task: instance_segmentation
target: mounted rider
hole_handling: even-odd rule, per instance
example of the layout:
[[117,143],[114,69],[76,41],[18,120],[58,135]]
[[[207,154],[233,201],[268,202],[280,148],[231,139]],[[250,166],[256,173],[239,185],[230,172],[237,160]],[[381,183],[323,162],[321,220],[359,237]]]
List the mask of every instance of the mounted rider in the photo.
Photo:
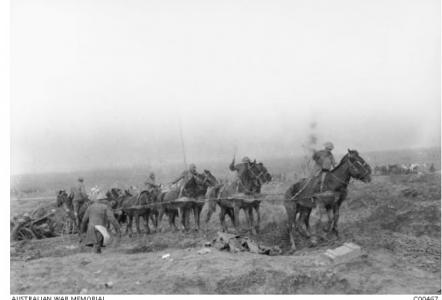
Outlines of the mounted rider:
[[71,194],[73,198],[72,202],[73,204],[74,215],[78,226],[80,225],[79,218],[78,213],[79,215],[79,209],[84,202],[88,201],[88,197],[84,184],[84,180],[81,176],[80,178],[79,176],[77,185],[71,188]]
[[[241,163],[235,164],[235,157],[229,166],[229,170],[237,172],[237,180],[236,178],[238,184],[237,188],[237,192],[253,193],[257,190],[259,190],[260,184],[258,178],[253,177],[250,169],[251,165],[251,160],[246,156],[242,158]],[[253,185],[247,184],[248,180],[253,182]]]
[[144,183],[145,187],[145,189],[149,191],[150,192],[154,190],[157,190],[160,186],[156,184],[156,180],[154,172],[151,172],[149,175],[149,176]]
[[334,145],[330,142],[326,142],[324,145],[324,149],[323,150],[315,151],[312,157],[316,164],[315,169],[314,177],[321,175],[321,180],[320,191],[323,191],[324,183],[327,172],[328,173],[335,167],[336,163],[333,155],[331,151],[334,149]]
[[184,187],[189,188],[189,186],[192,190],[192,186],[205,184],[204,183],[204,179],[203,178],[204,176],[198,173],[195,164],[190,164],[188,170],[183,171],[181,175],[173,181],[172,180],[172,184],[175,184],[181,180],[182,180],[180,195],[181,195],[182,191],[183,191]]

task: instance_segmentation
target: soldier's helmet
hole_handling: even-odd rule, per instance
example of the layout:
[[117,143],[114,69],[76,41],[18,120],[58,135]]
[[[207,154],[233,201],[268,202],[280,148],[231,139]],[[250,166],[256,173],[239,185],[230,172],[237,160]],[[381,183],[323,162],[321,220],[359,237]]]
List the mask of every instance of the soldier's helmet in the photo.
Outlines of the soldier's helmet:
[[79,177],[78,180],[79,182],[83,182],[84,180],[84,178],[83,177]]
[[250,163],[250,159],[246,156],[242,158],[242,163]]
[[330,151],[334,149],[334,147],[333,143],[329,142],[328,142],[324,143],[324,145],[325,149],[330,150]]
[[189,165],[189,171],[193,172],[196,171],[196,165],[192,163],[192,164]]

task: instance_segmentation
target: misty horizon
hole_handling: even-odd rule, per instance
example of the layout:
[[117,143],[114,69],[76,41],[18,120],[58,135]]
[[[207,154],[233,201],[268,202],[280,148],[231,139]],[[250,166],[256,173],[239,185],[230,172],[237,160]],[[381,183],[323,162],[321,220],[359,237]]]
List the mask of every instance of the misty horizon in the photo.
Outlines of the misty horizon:
[[[230,161],[236,151],[237,160],[246,155],[260,160],[269,157],[293,157],[305,155],[309,135],[317,137],[317,150],[327,141],[333,141],[338,154],[349,148],[363,152],[440,146],[440,2],[431,0],[371,2],[340,0],[330,3],[324,0],[306,1],[229,1],[221,3],[210,1],[134,1],[129,4],[116,0],[103,4],[87,1],[20,0],[11,2],[11,174],[61,172],[181,163],[184,155],[180,135],[182,131],[187,162]],[[310,126],[314,121],[317,125],[314,130]]]

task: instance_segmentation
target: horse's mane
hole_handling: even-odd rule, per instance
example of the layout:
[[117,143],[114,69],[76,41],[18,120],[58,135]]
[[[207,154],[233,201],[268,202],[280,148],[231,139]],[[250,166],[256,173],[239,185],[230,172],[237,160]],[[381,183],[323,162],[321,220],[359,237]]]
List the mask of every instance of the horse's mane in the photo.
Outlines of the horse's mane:
[[345,162],[348,157],[348,153],[344,155],[337,166],[336,166],[330,171],[332,172],[341,167]]
[[359,156],[359,154],[357,150],[349,150],[349,153],[346,153],[342,158],[338,165],[331,170],[331,172],[332,172],[339,168],[344,163],[347,158],[348,160],[348,155],[351,154],[355,154],[353,155]]

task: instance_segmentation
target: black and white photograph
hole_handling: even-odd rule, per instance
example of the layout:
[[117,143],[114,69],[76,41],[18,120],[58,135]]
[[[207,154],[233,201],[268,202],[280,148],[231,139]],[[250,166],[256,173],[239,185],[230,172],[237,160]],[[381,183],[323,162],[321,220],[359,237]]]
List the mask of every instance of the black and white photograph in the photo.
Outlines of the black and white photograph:
[[[8,65],[9,146],[9,173],[3,191],[9,191],[9,251],[7,256],[10,300],[56,300],[43,295],[73,295],[86,300],[139,295],[407,295],[406,300],[438,300],[441,292],[441,0],[13,0],[9,1]],[[41,298],[19,298],[24,295]]]

